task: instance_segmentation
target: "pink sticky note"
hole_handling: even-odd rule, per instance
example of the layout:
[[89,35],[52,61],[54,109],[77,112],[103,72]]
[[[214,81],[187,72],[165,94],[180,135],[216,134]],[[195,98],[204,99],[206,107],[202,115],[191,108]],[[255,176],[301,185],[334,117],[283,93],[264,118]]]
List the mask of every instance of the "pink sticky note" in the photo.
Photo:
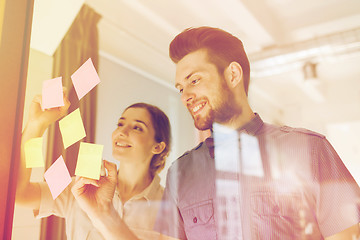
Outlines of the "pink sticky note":
[[62,156],[60,156],[50,167],[44,174],[44,177],[48,185],[53,198],[54,199],[56,199],[61,192],[72,182],[71,178]]
[[64,106],[63,92],[62,83],[62,77],[58,77],[53,79],[47,80],[43,82],[42,93],[42,109],[48,109],[56,107]]
[[100,81],[99,77],[93,64],[91,58],[89,58],[71,77],[75,90],[79,99],[79,100],[84,96],[97,85]]

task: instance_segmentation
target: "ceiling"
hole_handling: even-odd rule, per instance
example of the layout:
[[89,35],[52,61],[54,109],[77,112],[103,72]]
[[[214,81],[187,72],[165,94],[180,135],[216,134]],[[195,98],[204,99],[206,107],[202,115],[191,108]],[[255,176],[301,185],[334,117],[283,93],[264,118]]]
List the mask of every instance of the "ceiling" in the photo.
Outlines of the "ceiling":
[[[53,53],[81,6],[85,2],[103,16],[98,25],[100,36],[100,51],[101,55],[135,71],[174,90],[173,86],[175,67],[168,57],[168,46],[172,39],[180,32],[186,28],[206,25],[221,28],[228,31],[241,39],[249,56],[252,68],[252,76],[260,81],[254,81],[251,90],[275,106],[281,106],[282,100],[279,96],[284,96],[284,91],[297,102],[306,95],[297,92],[310,92],[295,82],[292,86],[280,77],[278,81],[294,91],[274,90],[273,83],[269,80],[265,83],[260,80],[296,69],[300,69],[306,61],[317,61],[329,58],[336,58],[340,55],[349,55],[360,52],[360,0],[354,0],[179,0],[175,1],[167,0],[108,0],[104,1],[94,0],[36,0],[34,14],[34,24],[42,27],[33,27],[31,46],[49,55]],[[310,94],[315,101],[320,101],[313,89],[316,95]],[[48,32],[55,29],[53,35]]]
[[[143,1],[135,0],[109,0],[105,1],[91,0],[84,1],[104,17],[99,24],[100,38],[100,49],[165,81],[173,82],[173,67],[168,57],[168,46],[170,42],[179,32],[188,27],[205,25],[223,28],[240,38],[244,43],[247,52],[253,61],[276,55],[282,54],[285,47],[294,49],[294,43],[303,42],[308,40],[328,37],[334,34],[338,35],[343,32],[352,31],[360,28],[360,0],[354,0],[222,0],[182,0],[178,1],[160,0]],[[359,32],[357,41],[360,41],[360,34]]]

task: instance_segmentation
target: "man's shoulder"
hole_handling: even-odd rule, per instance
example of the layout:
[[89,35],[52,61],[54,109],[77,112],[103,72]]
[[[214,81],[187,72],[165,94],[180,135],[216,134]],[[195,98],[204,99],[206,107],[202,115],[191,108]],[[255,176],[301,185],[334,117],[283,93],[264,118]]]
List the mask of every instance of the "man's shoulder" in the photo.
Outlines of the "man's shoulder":
[[291,127],[286,125],[282,126],[279,126],[271,124],[265,123],[262,129],[261,133],[267,135],[277,135],[284,136],[297,135],[301,136],[302,135],[316,137],[322,138],[326,138],[324,135],[314,131],[304,128],[299,128]]
[[204,142],[200,142],[200,143],[191,149],[186,151],[171,164],[170,169],[175,169],[179,170],[180,169],[185,168],[191,164],[192,164],[192,158],[191,156],[193,152],[200,151],[201,146],[205,143]]
[[178,160],[185,158],[187,158],[185,157],[191,153],[191,152],[196,151],[202,146],[203,143],[204,145],[204,142],[201,142],[193,148],[189,150],[188,150],[185,152],[179,157],[178,157],[177,161]]
[[297,128],[286,126],[282,126],[278,128],[280,129],[279,130],[285,133],[306,134],[305,135],[313,136],[321,138],[325,138],[325,136],[324,135],[314,131],[304,128]]

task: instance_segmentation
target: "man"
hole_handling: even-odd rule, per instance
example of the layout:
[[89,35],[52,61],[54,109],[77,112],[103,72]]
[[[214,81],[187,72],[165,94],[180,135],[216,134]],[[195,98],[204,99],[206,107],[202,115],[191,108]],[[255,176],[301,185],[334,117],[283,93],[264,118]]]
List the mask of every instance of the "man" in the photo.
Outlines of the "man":
[[176,88],[180,91],[182,101],[193,117],[195,126],[200,130],[213,129],[214,142],[212,137],[179,158],[169,169],[163,201],[155,227],[164,237],[179,239],[325,239],[352,239],[359,236],[358,225],[359,221],[358,206],[360,191],[357,184],[325,137],[309,130],[286,127],[277,127],[263,122],[258,114],[254,113],[250,107],[247,98],[250,75],[249,63],[241,41],[223,30],[207,27],[185,29],[170,43],[170,57],[176,64]]

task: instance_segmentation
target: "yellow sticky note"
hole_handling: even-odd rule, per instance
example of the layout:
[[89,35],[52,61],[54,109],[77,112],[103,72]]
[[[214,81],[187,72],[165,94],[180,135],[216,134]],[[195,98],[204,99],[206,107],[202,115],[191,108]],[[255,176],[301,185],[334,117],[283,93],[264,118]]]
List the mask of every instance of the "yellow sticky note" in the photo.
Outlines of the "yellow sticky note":
[[43,150],[42,152],[43,138],[41,137],[37,138],[33,138],[27,141],[24,146],[26,164],[26,168],[43,167],[44,167]]
[[100,176],[101,164],[102,159],[103,145],[88,143],[81,142],[80,144],[78,156],[77,163],[75,171],[75,175],[94,179],[99,180]]
[[64,147],[65,149],[80,140],[86,136],[86,134],[82,120],[79,108],[78,108],[68,115],[59,121],[59,126],[62,136]]

